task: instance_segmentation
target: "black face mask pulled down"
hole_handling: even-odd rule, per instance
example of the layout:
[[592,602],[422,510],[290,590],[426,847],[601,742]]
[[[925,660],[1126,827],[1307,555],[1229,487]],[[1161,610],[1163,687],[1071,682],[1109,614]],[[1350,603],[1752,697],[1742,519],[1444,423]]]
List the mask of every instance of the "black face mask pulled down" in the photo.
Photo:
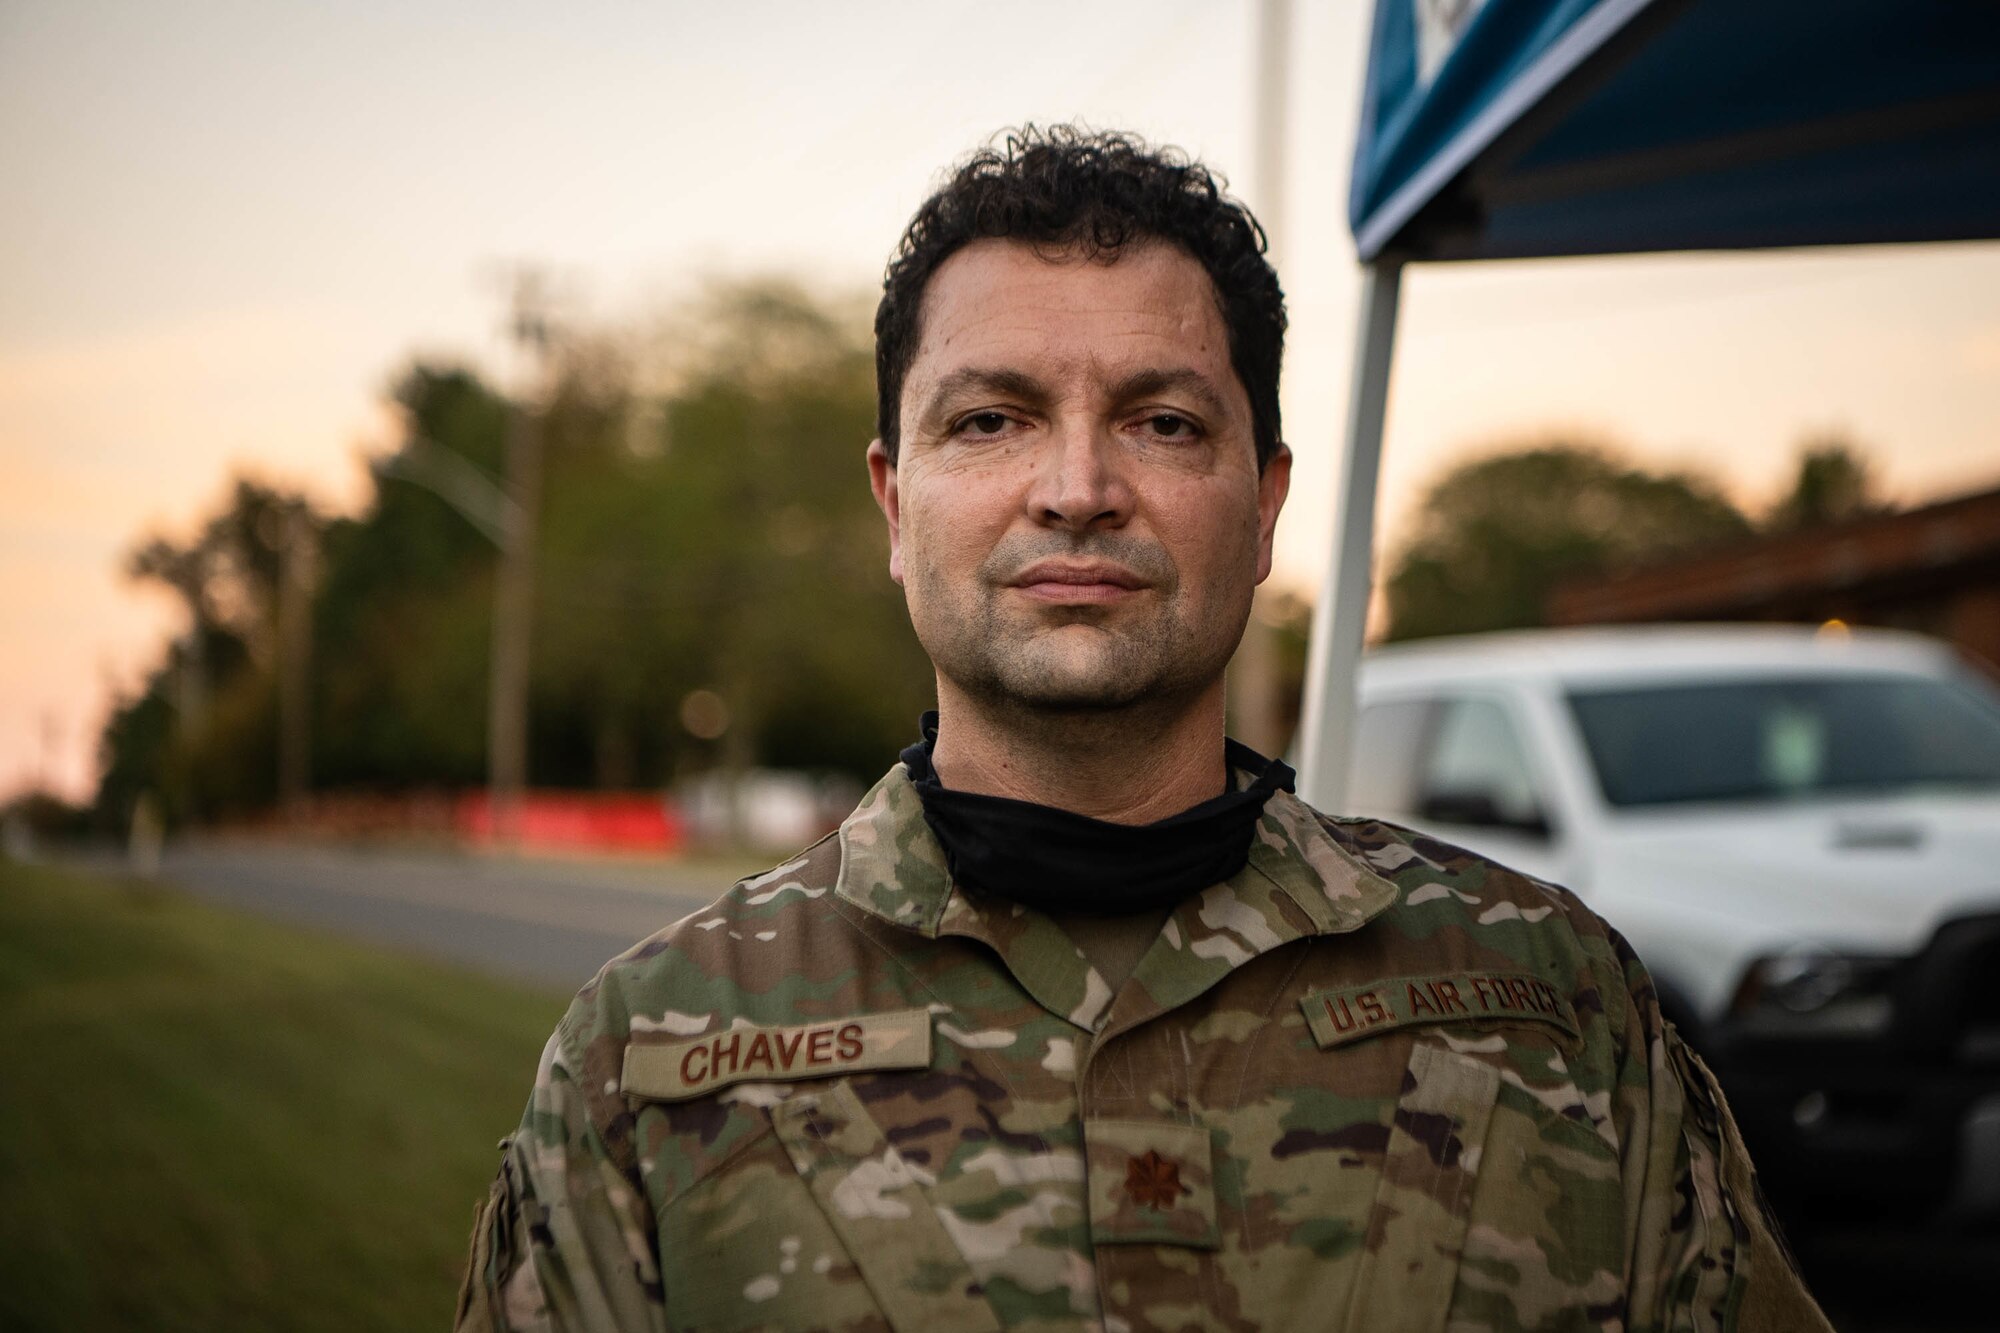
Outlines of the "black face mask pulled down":
[[923,739],[900,754],[922,802],[925,820],[943,848],[952,876],[978,889],[1045,912],[1070,912],[1110,917],[1163,909],[1236,874],[1247,862],[1254,828],[1270,795],[1293,789],[1295,774],[1283,761],[1268,760],[1236,742],[1226,741],[1226,763],[1257,775],[1249,788],[1225,793],[1158,822],[1138,826],[1116,824],[1033,803],[948,789],[939,781],[932,764],[938,714],[929,711],[920,722]]

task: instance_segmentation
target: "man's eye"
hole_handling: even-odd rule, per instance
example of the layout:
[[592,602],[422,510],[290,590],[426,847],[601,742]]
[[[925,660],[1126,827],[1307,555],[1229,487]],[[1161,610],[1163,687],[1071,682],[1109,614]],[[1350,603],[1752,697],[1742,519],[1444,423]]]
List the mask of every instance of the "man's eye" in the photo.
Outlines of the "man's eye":
[[997,412],[981,412],[962,419],[959,428],[961,433],[980,435],[998,434],[1006,429],[1010,421],[1005,414]]
[[1157,414],[1147,419],[1147,424],[1152,433],[1164,438],[1175,439],[1188,439],[1198,433],[1193,423],[1183,417],[1172,414]]

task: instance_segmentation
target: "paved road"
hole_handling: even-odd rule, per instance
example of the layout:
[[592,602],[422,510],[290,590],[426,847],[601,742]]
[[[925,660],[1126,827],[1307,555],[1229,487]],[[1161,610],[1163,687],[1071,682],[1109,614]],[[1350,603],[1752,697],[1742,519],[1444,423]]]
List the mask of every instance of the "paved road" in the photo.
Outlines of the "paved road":
[[749,866],[620,862],[574,862],[403,850],[363,850],[246,842],[191,842],[172,845],[163,856],[160,878],[203,898],[407,949],[510,978],[573,990],[612,955],[713,900]]

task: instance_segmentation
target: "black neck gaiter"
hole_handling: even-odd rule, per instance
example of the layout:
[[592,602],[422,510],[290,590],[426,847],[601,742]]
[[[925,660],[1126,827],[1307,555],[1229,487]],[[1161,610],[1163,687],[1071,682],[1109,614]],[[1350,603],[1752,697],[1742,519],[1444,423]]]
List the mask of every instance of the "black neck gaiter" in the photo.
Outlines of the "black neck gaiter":
[[931,758],[937,732],[937,713],[928,711],[920,721],[923,739],[900,754],[920,798],[926,821],[941,845],[953,876],[979,890],[1043,911],[1117,916],[1164,908],[1236,874],[1247,863],[1254,827],[1268,798],[1278,790],[1293,790],[1294,773],[1284,762],[1266,759],[1234,741],[1226,741],[1226,763],[1257,775],[1248,788],[1223,794],[1166,819],[1142,826],[1116,824],[1025,801],[948,789],[938,780]]

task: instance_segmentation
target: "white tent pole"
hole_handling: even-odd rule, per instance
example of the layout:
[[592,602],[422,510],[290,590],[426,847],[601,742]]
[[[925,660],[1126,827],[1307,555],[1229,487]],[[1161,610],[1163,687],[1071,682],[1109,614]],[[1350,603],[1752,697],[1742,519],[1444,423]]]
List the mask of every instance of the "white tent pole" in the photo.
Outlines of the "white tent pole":
[[1377,482],[1400,288],[1400,262],[1380,261],[1365,265],[1345,442],[1338,473],[1334,532],[1329,549],[1329,561],[1312,624],[1300,734],[1299,793],[1311,804],[1328,813],[1342,813],[1355,708],[1355,686],[1369,603]]

